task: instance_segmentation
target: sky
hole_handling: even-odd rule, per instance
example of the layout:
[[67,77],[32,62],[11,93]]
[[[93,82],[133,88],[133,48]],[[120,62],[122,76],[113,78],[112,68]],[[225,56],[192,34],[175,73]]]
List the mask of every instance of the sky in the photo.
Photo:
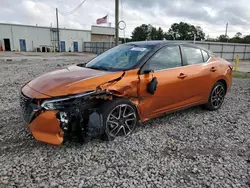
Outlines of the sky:
[[[143,24],[150,24],[156,27],[161,27],[165,32],[169,29],[173,23],[186,22],[196,26],[201,26],[206,35],[209,35],[210,38],[215,38],[221,34],[225,34],[226,23],[228,23],[228,36],[233,37],[236,32],[240,32],[244,35],[250,34],[250,0],[165,0],[120,0],[120,20],[126,21],[126,28],[124,31],[120,31],[120,37],[130,37],[134,28]],[[68,15],[67,13],[77,7],[83,0],[1,0],[0,7],[1,13],[0,22],[5,23],[10,23],[45,26],[56,26],[55,8],[57,7],[59,11],[59,23],[60,27],[80,29],[86,29],[90,30],[91,25],[96,25],[96,19],[104,16],[108,14],[109,20],[114,28],[115,16],[115,0],[86,0],[78,10],[72,14]],[[107,26],[107,24],[103,24],[102,26]]]

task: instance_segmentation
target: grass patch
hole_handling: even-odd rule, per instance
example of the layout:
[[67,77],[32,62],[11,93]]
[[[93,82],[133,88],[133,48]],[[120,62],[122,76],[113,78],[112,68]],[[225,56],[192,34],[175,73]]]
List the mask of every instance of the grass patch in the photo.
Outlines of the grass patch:
[[250,78],[250,74],[248,73],[237,72],[233,72],[233,78]]

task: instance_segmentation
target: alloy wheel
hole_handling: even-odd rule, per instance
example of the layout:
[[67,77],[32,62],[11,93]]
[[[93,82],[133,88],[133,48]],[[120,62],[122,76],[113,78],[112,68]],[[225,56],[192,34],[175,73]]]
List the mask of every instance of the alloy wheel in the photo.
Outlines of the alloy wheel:
[[215,109],[219,108],[222,104],[224,100],[225,92],[225,90],[223,86],[222,85],[218,85],[213,89],[211,97],[211,102],[213,106]]
[[114,137],[112,138],[119,136],[126,136],[130,134],[134,129],[136,125],[137,121],[137,118],[136,113],[133,107],[127,104],[122,104],[117,106],[110,112],[106,121],[106,125],[108,129],[108,132],[109,136]]

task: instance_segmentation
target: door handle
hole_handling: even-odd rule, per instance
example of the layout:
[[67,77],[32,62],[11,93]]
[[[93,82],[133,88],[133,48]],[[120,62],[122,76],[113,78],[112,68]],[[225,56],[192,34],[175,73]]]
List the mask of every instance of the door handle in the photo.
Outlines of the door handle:
[[183,73],[179,73],[181,74],[177,77],[180,79],[183,79],[187,77],[187,75]]
[[212,72],[214,72],[218,69],[214,67],[213,67],[209,70]]

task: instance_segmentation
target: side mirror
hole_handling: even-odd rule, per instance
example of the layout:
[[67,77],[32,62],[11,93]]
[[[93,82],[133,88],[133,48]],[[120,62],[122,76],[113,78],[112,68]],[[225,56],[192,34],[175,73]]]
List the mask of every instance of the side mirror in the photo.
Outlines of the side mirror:
[[157,88],[158,82],[157,78],[155,76],[147,85],[147,89],[148,93],[153,94],[154,94]]

